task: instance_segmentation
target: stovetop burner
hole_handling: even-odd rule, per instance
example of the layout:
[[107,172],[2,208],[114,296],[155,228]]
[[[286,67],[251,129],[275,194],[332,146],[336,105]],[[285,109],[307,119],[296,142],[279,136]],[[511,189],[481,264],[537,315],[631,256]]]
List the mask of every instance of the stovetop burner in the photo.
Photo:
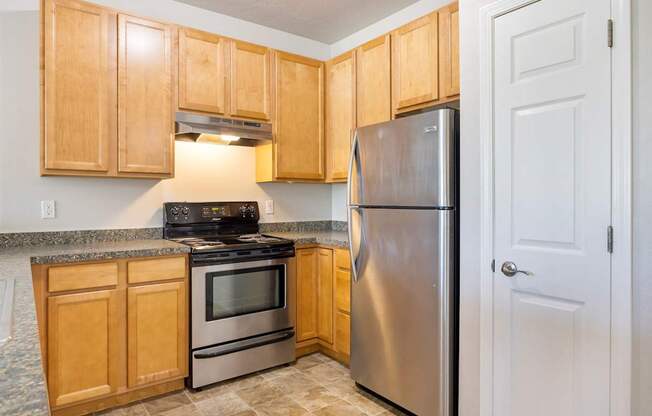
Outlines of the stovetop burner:
[[170,240],[190,246],[194,252],[202,251],[203,252],[213,250],[243,248],[260,248],[269,246],[286,245],[293,243],[289,240],[260,234],[244,234],[246,235],[226,236],[188,237],[174,238]]

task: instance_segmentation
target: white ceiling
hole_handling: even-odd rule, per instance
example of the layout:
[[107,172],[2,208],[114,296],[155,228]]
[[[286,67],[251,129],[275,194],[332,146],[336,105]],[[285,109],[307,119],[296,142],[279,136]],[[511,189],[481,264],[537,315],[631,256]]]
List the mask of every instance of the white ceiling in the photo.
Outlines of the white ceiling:
[[416,0],[175,0],[177,1],[237,18],[280,30],[309,38],[327,44],[331,44],[418,1]]

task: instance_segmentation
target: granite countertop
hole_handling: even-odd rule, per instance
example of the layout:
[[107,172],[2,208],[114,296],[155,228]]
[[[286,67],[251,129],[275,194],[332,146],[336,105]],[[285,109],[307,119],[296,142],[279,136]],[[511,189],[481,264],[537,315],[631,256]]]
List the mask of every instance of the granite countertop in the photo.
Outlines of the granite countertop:
[[279,232],[268,232],[264,234],[293,240],[297,245],[308,244],[317,244],[331,246],[341,248],[348,248],[348,234],[344,231],[283,231]]
[[161,239],[138,240],[35,246],[28,246],[0,249],[0,279],[11,278],[15,279],[12,337],[0,346],[0,411],[0,415],[49,415],[47,393],[42,366],[31,271],[31,264],[65,263],[113,259],[120,258],[156,256],[189,253],[189,247]]

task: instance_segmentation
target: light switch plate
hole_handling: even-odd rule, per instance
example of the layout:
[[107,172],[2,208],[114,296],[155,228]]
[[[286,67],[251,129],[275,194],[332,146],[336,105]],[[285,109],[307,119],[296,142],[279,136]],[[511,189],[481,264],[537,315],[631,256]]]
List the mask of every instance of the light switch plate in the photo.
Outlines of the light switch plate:
[[265,214],[272,215],[270,214],[274,214],[274,201],[272,200],[265,200],[264,204],[264,208]]
[[41,201],[41,218],[44,219],[52,219],[56,217],[56,204],[54,200],[43,200],[45,201]]

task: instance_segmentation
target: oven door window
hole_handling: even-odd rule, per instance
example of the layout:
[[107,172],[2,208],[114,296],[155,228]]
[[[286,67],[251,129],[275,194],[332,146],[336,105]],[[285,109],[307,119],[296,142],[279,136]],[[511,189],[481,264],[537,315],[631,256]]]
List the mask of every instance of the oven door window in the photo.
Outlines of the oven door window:
[[281,308],[285,308],[285,265],[280,265],[206,273],[206,320],[211,321]]

